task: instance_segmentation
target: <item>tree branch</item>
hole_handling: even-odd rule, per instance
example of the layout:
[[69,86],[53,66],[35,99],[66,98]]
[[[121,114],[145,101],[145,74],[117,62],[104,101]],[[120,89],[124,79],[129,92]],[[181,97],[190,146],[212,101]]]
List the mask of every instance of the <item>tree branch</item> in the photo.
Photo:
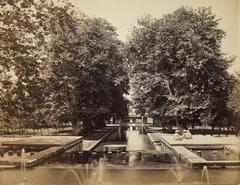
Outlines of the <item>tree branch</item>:
[[170,88],[169,81],[164,79],[165,82],[168,90],[169,91],[169,95],[172,96],[173,96],[173,94]]

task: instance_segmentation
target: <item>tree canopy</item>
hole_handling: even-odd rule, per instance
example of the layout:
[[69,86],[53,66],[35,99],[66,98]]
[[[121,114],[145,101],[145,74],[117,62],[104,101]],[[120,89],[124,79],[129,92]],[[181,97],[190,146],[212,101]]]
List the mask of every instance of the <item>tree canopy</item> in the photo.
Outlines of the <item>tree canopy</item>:
[[1,78],[0,87],[1,85],[0,106],[1,110],[4,114],[7,122],[12,126],[11,119],[17,119],[18,126],[25,127],[27,122],[33,118],[37,110],[41,109],[45,101],[45,97],[46,93],[45,89],[46,85],[46,81],[43,75],[44,63],[47,61],[46,48],[47,39],[49,34],[47,28],[47,21],[50,13],[49,9],[51,5],[43,1],[34,3],[33,1],[29,0],[24,1],[20,0],[13,1],[7,0],[2,0],[0,6],[1,10],[0,21],[1,24],[0,29],[1,34],[0,38],[1,48],[0,50],[1,54],[0,58]]
[[113,116],[123,119],[127,116],[127,102],[123,96],[128,90],[128,77],[123,65],[124,59],[122,52],[123,44],[117,38],[116,30],[110,23],[103,19],[97,18],[91,18],[81,13],[77,13],[71,4],[65,1],[45,0],[3,0],[0,4],[1,8],[0,17],[0,50],[1,54],[0,59],[0,108],[2,117],[7,122],[10,127],[42,127],[45,125],[57,125],[63,122],[71,122],[75,124],[83,122],[85,128],[99,125],[103,126],[105,120]]
[[166,15],[159,19],[152,18],[151,16],[146,16],[138,20],[138,25],[134,27],[132,34],[128,42],[127,51],[132,75],[135,106],[140,114],[148,113],[159,119],[164,123],[171,123],[176,122],[184,126],[188,123],[201,123],[206,122],[215,124],[220,122],[225,113],[227,107],[226,105],[231,85],[231,77],[227,71],[230,61],[221,51],[221,42],[225,35],[225,33],[222,29],[218,28],[219,22],[209,8],[192,9],[187,7],[181,7],[172,13]]
[[[73,35],[72,39],[67,38],[62,40],[58,38],[54,44],[55,52],[55,58],[56,64],[54,65],[55,77],[61,76],[62,80],[57,82],[63,93],[61,97],[64,99],[66,98],[66,93],[68,93],[67,108],[70,112],[65,114],[65,118],[68,117],[68,120],[73,122],[73,124],[77,124],[77,122],[82,122],[85,128],[91,129],[93,127],[103,126],[105,120],[115,116],[123,120],[127,115],[127,101],[125,100],[123,94],[128,94],[128,79],[127,74],[124,69],[124,58],[121,51],[122,43],[118,40],[115,28],[105,20],[100,18],[91,18],[85,17],[82,19],[77,21],[78,26],[76,31]],[[55,89],[60,93],[59,89]],[[123,110],[125,114],[121,114]]]

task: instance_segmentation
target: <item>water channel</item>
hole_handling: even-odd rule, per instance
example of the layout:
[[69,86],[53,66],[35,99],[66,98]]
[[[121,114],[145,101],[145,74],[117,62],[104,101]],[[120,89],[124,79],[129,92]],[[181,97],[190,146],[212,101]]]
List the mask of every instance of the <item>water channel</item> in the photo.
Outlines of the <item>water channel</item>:
[[[44,165],[33,169],[26,169],[25,176],[27,182],[21,183],[22,179],[21,170],[17,169],[8,169],[1,170],[1,178],[0,185],[7,185],[23,184],[32,185],[98,185],[102,184],[111,185],[169,185],[174,184],[202,185],[207,183],[201,183],[202,169],[180,169],[181,183],[178,182],[178,176],[176,172],[176,165],[174,162],[164,163],[152,160],[149,156],[156,152],[153,146],[148,139],[148,136],[140,133],[137,129],[130,128],[123,132],[120,140],[118,132],[115,132],[108,137],[105,142],[101,143],[95,150],[97,152],[103,150],[104,145],[113,144],[119,144],[126,145],[126,155],[128,155],[129,160],[124,163],[112,163],[111,161],[119,160],[119,154],[114,154],[108,164],[106,163],[98,166],[101,166],[93,169],[91,164],[83,165],[76,162],[76,163],[70,165],[65,161],[60,161],[48,165]],[[224,185],[238,185],[240,182],[240,173],[238,168],[230,168],[228,169],[209,169],[208,172],[210,184],[215,185],[215,184]],[[90,179],[90,174],[94,174],[94,180],[88,181],[87,183],[82,179]],[[142,160],[137,160],[136,157],[139,152],[143,154]]]

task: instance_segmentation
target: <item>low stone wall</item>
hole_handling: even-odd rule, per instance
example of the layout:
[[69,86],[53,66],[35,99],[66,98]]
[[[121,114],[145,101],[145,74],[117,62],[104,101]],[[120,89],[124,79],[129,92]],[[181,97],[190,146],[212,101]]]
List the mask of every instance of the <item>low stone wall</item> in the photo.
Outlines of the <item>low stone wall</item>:
[[86,148],[83,147],[83,150],[86,151],[92,151],[93,150],[102,142],[110,135],[119,128],[117,127],[116,127],[112,129],[107,132],[101,139],[97,140],[93,140],[92,144]]
[[187,167],[194,168],[202,168],[202,164],[206,162],[206,160],[195,154],[186,148],[182,146],[173,146],[172,148],[177,157],[180,162],[185,163]]

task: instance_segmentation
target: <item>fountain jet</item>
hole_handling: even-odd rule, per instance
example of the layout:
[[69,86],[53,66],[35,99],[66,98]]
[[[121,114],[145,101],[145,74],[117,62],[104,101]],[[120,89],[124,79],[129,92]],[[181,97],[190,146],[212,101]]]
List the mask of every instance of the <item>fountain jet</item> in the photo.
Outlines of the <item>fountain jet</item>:
[[26,169],[26,159],[25,154],[26,156],[25,150],[26,149],[22,148],[21,155],[21,174],[22,184],[25,185],[26,185],[26,175],[25,177]]
[[[209,185],[210,185],[209,175],[207,166],[204,166],[202,171],[201,180],[201,185],[206,185],[204,184]],[[206,183],[204,183],[204,179],[206,179]]]

